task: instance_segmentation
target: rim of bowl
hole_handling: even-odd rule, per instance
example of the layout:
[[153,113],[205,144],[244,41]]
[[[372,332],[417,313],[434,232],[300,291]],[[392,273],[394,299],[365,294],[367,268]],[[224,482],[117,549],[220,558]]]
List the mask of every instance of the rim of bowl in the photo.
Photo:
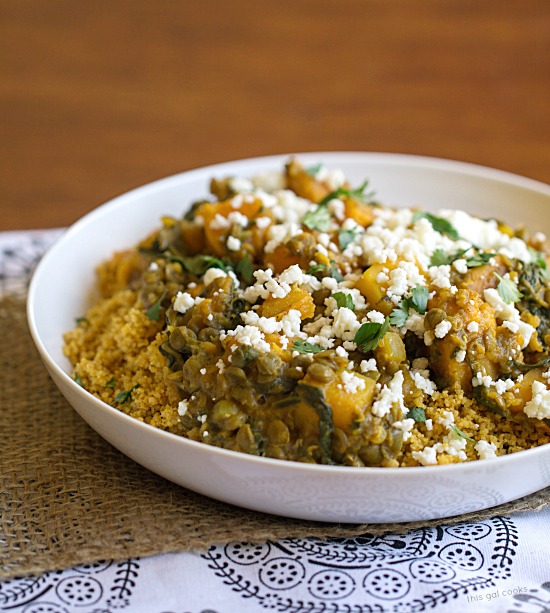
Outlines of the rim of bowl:
[[52,254],[64,248],[64,243],[95,219],[116,207],[122,206],[137,195],[143,195],[186,178],[197,179],[203,175],[208,179],[216,173],[225,172],[239,166],[266,166],[278,164],[291,158],[332,158],[343,163],[348,158],[353,161],[363,160],[383,166],[389,164],[438,170],[489,179],[532,190],[550,198],[550,185],[540,181],[507,171],[482,165],[452,159],[401,153],[356,151],[305,151],[244,158],[194,168],[160,178],[127,191],[99,205],[70,225],[51,247],[45,253],[36,267],[30,282],[27,299],[27,319],[32,338],[42,358],[59,377],[87,402],[92,402],[97,408],[151,436],[179,442],[181,446],[189,446],[201,454],[205,453],[229,457],[235,461],[255,464],[276,469],[285,468],[306,472],[355,475],[359,478],[366,478],[370,475],[442,476],[456,472],[478,471],[480,461],[486,466],[493,466],[496,462],[509,464],[550,453],[550,443],[496,458],[443,465],[404,467],[358,467],[303,463],[298,461],[261,457],[222,448],[189,439],[160,429],[138,420],[103,402],[75,382],[50,354],[43,342],[35,318],[35,298],[42,274]]

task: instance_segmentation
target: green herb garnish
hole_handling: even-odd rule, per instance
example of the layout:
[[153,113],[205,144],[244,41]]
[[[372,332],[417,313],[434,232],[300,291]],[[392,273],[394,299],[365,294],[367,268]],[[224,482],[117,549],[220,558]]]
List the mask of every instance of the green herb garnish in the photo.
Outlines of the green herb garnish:
[[119,392],[115,397],[114,401],[111,404],[112,407],[115,403],[119,406],[128,402],[131,398],[133,392],[136,388],[140,387],[138,383],[129,390]]
[[209,255],[198,255],[194,256],[172,256],[171,261],[179,262],[187,271],[197,276],[201,276],[210,268],[214,267],[222,270],[227,273],[231,268],[231,263]]
[[319,203],[315,209],[306,213],[302,220],[302,224],[313,230],[317,230],[325,233],[330,228],[331,215],[326,204]]
[[436,266],[449,265],[453,262],[452,256],[448,255],[441,249],[436,249],[433,253],[430,259],[430,266]]
[[150,321],[158,321],[160,314],[161,304],[165,297],[167,293],[167,291],[165,288],[162,294],[147,310],[146,315]]
[[390,327],[390,321],[388,317],[386,317],[383,324],[372,322],[363,323],[354,336],[354,341],[359,349],[364,352],[367,352],[376,349],[380,341],[388,331]]
[[475,440],[471,438],[459,429],[455,424],[451,424],[451,428],[457,435],[458,436],[467,440],[475,444]]
[[317,344],[307,342],[301,339],[297,339],[299,340],[294,341],[292,349],[302,354],[313,353],[317,353],[321,352],[325,350],[324,348]]
[[468,268],[473,268],[477,267],[482,266],[489,263],[490,261],[497,254],[485,252],[480,252],[470,257],[466,258],[466,264]]
[[[463,257],[472,247],[468,247],[467,249],[457,251],[453,254],[447,254],[441,249],[436,249],[432,255],[430,261],[430,266],[450,265],[455,261]],[[464,259],[468,268],[475,268],[487,264],[495,255],[494,253],[480,252]]]
[[349,309],[353,311],[355,310],[355,306],[352,295],[342,292],[338,292],[332,295],[335,300],[339,309],[344,307]]
[[503,301],[507,304],[518,302],[523,296],[523,295],[519,290],[516,284],[512,280],[501,277],[498,273],[494,272],[495,276],[499,279],[499,283],[497,289],[499,294]]
[[250,255],[247,253],[244,258],[238,261],[235,265],[235,270],[247,283],[251,283],[253,279],[254,266],[251,259]]
[[407,413],[406,418],[409,419],[414,419],[415,422],[426,422],[426,416],[424,408],[415,406]]
[[106,384],[106,387],[110,388],[114,388],[116,384],[116,380],[113,376]]
[[82,324],[88,323],[88,319],[86,317],[83,316],[75,318],[75,322],[77,325]]
[[409,316],[409,306],[406,299],[400,301],[398,305],[391,313],[389,317],[389,320],[391,324],[399,328],[404,326]]
[[435,231],[448,236],[454,240],[459,240],[459,234],[452,224],[447,220],[424,211],[418,211],[414,213],[412,220],[414,223],[423,218],[427,219],[431,224]]
[[74,376],[74,380],[80,387],[84,388],[84,386],[83,382],[79,376],[79,375],[75,373]]
[[357,234],[354,230],[340,230],[338,233],[338,239],[341,251],[343,251],[354,241]]
[[374,192],[370,192],[366,193],[365,191],[369,181],[365,180],[358,188],[353,189],[339,188],[331,192],[320,201],[318,205],[326,205],[331,200],[336,198],[345,197],[365,203],[372,199]]
[[425,314],[427,308],[427,304],[429,297],[429,292],[428,287],[424,286],[415,286],[411,291],[411,297],[408,299],[411,307],[413,308],[421,315]]
[[528,249],[534,264],[541,270],[542,276],[548,280],[550,280],[550,271],[547,262],[545,254],[529,246]]
[[321,163],[317,163],[316,165],[310,166],[306,168],[305,169],[308,174],[315,177],[322,169],[325,166]]
[[425,286],[415,286],[411,291],[411,296],[400,301],[396,309],[394,309],[390,315],[390,323],[398,327],[402,327],[407,320],[411,309],[416,310],[420,315],[424,315],[426,313],[428,298],[429,300],[429,289]]
[[343,277],[339,270],[335,265],[335,261],[331,261],[330,266],[323,264],[316,264],[311,266],[307,269],[306,274],[326,276],[332,277],[339,282],[343,281]]

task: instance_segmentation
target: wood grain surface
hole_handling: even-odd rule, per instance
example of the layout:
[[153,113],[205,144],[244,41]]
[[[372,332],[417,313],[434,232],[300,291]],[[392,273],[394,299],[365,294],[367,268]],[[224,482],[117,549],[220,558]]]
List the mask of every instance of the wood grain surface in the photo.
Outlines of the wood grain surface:
[[111,197],[148,181],[205,164],[264,154],[320,150],[357,150],[403,152],[465,160],[508,170],[550,183],[550,2],[546,0],[337,0],[200,0],[90,0],[0,0],[0,230],[65,226]]

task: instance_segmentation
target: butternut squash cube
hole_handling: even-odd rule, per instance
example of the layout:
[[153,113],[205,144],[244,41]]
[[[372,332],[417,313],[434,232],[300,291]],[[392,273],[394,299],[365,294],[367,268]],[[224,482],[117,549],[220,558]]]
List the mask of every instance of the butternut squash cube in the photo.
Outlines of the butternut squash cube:
[[279,319],[292,309],[300,311],[302,321],[303,320],[314,316],[315,312],[315,305],[312,296],[306,290],[299,287],[293,287],[289,293],[285,297],[279,298],[274,298],[270,295],[261,306],[258,312],[262,317],[275,317]]

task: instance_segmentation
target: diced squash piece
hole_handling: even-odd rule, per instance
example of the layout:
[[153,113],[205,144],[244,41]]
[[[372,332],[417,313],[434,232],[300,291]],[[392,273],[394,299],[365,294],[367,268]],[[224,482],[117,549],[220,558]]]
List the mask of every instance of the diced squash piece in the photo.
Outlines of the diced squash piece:
[[345,430],[349,428],[355,420],[360,419],[364,416],[366,408],[371,406],[373,401],[376,390],[376,381],[355,372],[353,376],[358,378],[365,383],[362,389],[358,386],[357,390],[353,393],[347,391],[340,377],[334,379],[325,389],[325,396],[327,404],[332,408],[334,426]]
[[483,296],[483,290],[490,288],[496,288],[499,282],[499,278],[494,274],[497,273],[502,277],[508,271],[507,267],[502,264],[503,263],[494,265],[487,264],[469,269],[467,273],[463,277],[458,284],[458,287],[475,291]]
[[297,287],[293,287],[289,293],[285,297],[279,298],[273,298],[271,294],[261,306],[258,312],[262,317],[274,317],[279,318],[286,314],[289,310],[294,309],[299,311],[303,320],[314,316],[315,312],[315,306],[312,295],[304,289]]
[[217,203],[205,203],[197,209],[196,214],[201,216],[204,220],[204,229],[207,243],[211,250],[218,256],[224,256],[227,252],[225,243],[228,232],[227,228],[212,227],[212,222],[217,215],[227,218],[231,212],[237,211],[251,220],[259,213],[263,205],[260,199],[256,199],[249,201],[243,201],[240,207],[235,208],[230,200]]
[[522,380],[516,383],[516,387],[518,391],[515,395],[520,402],[516,405],[510,408],[511,412],[517,413],[523,410],[528,402],[532,400],[532,386],[535,380],[544,381],[542,377],[543,372],[547,369],[543,367],[539,367],[526,372]]
[[280,245],[275,248],[273,252],[265,254],[265,258],[266,264],[273,267],[276,274],[278,274],[295,264],[301,264],[301,259],[299,255],[295,254],[285,245]]
[[378,282],[377,278],[382,269],[389,267],[385,264],[381,264],[377,263],[372,265],[364,272],[356,283],[356,287],[366,299],[369,305],[388,316],[395,307],[395,305],[386,299],[386,287]]
[[307,373],[303,380],[303,384],[319,388],[323,390],[326,403],[330,406],[332,413],[333,425],[346,431],[351,426],[353,422],[364,417],[367,408],[372,405],[376,391],[376,384],[374,380],[358,373],[353,373],[353,376],[361,380],[365,385],[358,385],[356,390],[351,393],[346,389],[341,373],[329,383],[324,385],[312,378]]
[[291,160],[286,167],[286,177],[288,188],[295,192],[299,196],[316,203],[322,200],[330,191],[326,185],[316,179],[313,175],[309,173],[295,160]]
[[404,342],[399,334],[392,332],[387,332],[379,342],[375,351],[375,355],[377,362],[387,367],[392,372],[396,372],[398,369],[400,364],[407,360],[406,350]]
[[346,218],[353,218],[360,226],[367,227],[371,225],[374,219],[374,215],[372,211],[372,207],[367,204],[351,198],[345,198],[345,214]]

